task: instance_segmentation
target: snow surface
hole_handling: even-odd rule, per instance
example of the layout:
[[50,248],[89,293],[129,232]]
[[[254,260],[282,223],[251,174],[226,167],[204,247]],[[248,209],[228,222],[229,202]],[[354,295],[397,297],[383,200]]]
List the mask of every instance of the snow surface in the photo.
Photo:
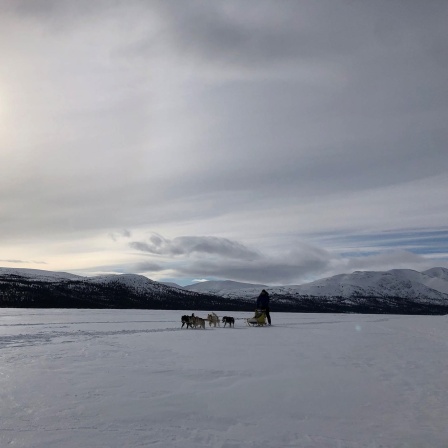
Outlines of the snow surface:
[[[448,441],[448,316],[421,316],[272,313],[273,327],[246,327],[243,317],[252,317],[246,313],[224,313],[237,318],[235,328],[181,329],[180,317],[192,311],[0,309],[0,348],[2,359],[0,367],[0,446],[43,448],[204,447],[229,448],[277,448],[288,447],[311,448],[447,448]],[[207,312],[196,312],[200,317]]]

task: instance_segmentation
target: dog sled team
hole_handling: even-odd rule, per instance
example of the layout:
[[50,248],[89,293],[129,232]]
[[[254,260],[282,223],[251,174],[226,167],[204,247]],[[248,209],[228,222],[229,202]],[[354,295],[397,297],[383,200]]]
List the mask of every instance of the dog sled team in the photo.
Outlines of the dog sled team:
[[183,315],[181,319],[182,323],[182,328],[186,325],[186,328],[200,328],[205,329],[205,322],[208,321],[210,328],[213,324],[215,328],[217,325],[220,326],[220,322],[224,323],[224,328],[228,323],[231,328],[232,324],[234,327],[235,318],[228,316],[224,316],[221,322],[217,314],[213,312],[208,315],[206,319],[195,316],[194,313],[191,316],[187,315]]
[[[200,328],[205,329],[205,324],[208,320],[210,328],[212,325],[216,328],[217,324],[220,328],[220,322],[224,324],[224,328],[228,323],[229,327],[234,327],[235,321],[234,317],[228,316],[224,316],[221,321],[220,319],[216,313],[213,312],[208,315],[206,319],[195,316],[193,312],[192,316],[187,315],[183,315],[181,319],[182,327],[186,326],[186,328]],[[271,325],[270,309],[269,302],[269,294],[263,289],[257,300],[255,314],[252,318],[245,319],[248,326],[260,326]]]

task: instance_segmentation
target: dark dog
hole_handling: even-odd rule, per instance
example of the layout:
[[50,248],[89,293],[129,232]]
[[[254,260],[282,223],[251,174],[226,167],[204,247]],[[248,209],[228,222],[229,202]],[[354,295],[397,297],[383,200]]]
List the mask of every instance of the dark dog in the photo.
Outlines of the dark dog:
[[181,319],[182,325],[181,329],[182,328],[186,325],[186,328],[193,327],[192,318],[192,317],[187,315],[183,315]]
[[223,324],[224,322],[224,327],[226,327],[226,324],[229,324],[230,328],[231,327],[233,323],[233,327],[234,325],[235,319],[233,317],[225,316],[222,319]]

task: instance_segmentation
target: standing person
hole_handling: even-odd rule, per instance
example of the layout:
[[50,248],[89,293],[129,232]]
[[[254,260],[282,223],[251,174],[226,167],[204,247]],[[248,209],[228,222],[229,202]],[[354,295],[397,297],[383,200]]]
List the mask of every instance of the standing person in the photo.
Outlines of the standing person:
[[256,305],[258,309],[260,309],[264,310],[268,321],[268,324],[271,325],[270,308],[269,303],[270,299],[269,295],[267,291],[263,289],[257,299],[257,303]]

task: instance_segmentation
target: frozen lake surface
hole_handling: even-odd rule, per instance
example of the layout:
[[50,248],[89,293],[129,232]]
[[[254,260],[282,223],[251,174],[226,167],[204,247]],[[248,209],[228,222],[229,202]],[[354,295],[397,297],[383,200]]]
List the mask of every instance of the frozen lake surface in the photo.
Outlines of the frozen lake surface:
[[242,317],[251,317],[250,313],[217,313],[236,316],[235,328],[180,329],[181,311],[121,310],[72,310],[0,309],[0,395],[0,446],[43,448],[203,447],[224,448],[280,448],[284,447],[315,448],[446,448],[448,444],[448,316],[421,316],[272,313],[273,327],[247,328]]

